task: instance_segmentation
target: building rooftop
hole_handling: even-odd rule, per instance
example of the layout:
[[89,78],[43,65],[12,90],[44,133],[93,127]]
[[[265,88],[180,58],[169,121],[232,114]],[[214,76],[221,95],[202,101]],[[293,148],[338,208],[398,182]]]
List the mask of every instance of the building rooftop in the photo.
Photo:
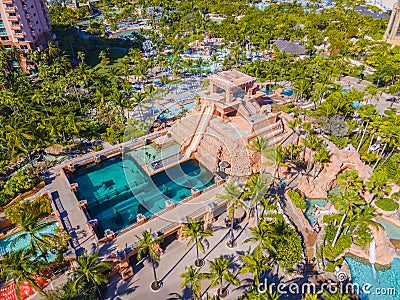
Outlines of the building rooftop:
[[305,47],[298,43],[285,40],[277,39],[279,40],[271,40],[271,45],[276,45],[279,51],[283,53],[292,54],[301,54],[299,55],[306,54],[306,52]]
[[240,72],[234,69],[232,70],[224,71],[217,74],[215,74],[209,77],[210,82],[213,82],[217,84],[219,83],[223,86],[232,88],[233,87],[243,87],[252,84],[257,80],[253,77]]

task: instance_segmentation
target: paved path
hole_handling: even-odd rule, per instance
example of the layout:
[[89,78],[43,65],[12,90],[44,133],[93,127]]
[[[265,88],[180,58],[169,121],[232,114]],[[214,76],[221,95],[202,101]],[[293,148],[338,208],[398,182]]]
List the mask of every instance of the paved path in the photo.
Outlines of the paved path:
[[49,175],[46,179],[47,187],[56,208],[56,212],[59,216],[63,227],[72,237],[70,244],[77,254],[81,254],[83,251],[94,252],[97,248],[97,241],[93,235],[89,230],[87,223],[87,218],[84,213],[83,210],[78,207],[78,201],[74,193],[70,189],[70,184],[66,176],[60,166],[50,169]]
[[[139,262],[134,268],[136,274],[131,278],[126,281],[121,281],[118,275],[111,279],[106,292],[105,299],[154,299],[190,299],[191,293],[188,288],[181,289],[179,286],[183,280],[178,276],[183,273],[185,266],[193,265],[196,258],[196,250],[194,247],[186,248],[187,239],[182,241],[174,241],[166,247],[164,254],[161,255],[161,259],[157,269],[157,278],[163,282],[163,288],[157,292],[150,291],[150,284],[153,280],[152,268],[149,261]],[[240,270],[241,262],[238,255],[248,253],[254,249],[255,245],[251,243],[243,244],[244,240],[251,236],[245,220],[241,225],[242,229],[235,230],[235,236],[240,235],[237,239],[237,247],[233,249],[229,249],[226,245],[228,229],[223,225],[223,217],[220,217],[213,227],[214,232],[212,237],[207,238],[208,246],[206,249],[206,254],[201,254],[206,260],[211,260],[222,255],[232,260],[231,269],[236,274]],[[242,294],[244,289],[248,286],[250,279],[249,274],[241,274],[237,277],[241,280],[241,285],[238,287],[229,286],[230,295],[224,299],[235,299]],[[216,294],[216,288],[209,288],[209,281],[205,279],[202,283],[202,293],[207,291],[212,295]],[[202,272],[209,272],[207,264],[201,268]]]

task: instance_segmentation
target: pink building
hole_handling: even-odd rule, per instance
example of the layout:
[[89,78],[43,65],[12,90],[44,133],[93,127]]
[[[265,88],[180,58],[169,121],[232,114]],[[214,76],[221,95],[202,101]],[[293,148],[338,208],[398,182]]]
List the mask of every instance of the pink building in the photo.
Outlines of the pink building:
[[8,49],[14,46],[22,50],[23,55],[18,63],[23,71],[28,71],[35,69],[34,64],[26,60],[27,54],[31,49],[42,51],[44,50],[50,38],[50,22],[45,0],[0,0],[0,40],[4,47]]

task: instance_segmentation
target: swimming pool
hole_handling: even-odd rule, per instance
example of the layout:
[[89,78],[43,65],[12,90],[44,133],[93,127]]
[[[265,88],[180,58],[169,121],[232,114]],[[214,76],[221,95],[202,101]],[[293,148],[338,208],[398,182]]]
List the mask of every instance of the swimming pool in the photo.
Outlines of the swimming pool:
[[[17,250],[21,250],[28,249],[30,246],[30,242],[31,240],[29,236],[27,236],[18,240],[13,247],[11,244],[14,239],[20,236],[25,233],[22,231],[17,233],[16,233],[7,237],[4,239],[0,240],[0,255],[11,252]],[[50,233],[54,233],[54,231],[58,226],[57,222],[53,222],[39,231],[39,234]],[[56,255],[50,252],[46,258],[50,261],[54,259]]]
[[305,199],[306,203],[306,210],[304,213],[305,216],[312,226],[316,225],[318,221],[318,211],[316,210],[314,210],[314,206],[317,205],[323,207],[327,205],[327,200],[323,199]]
[[294,90],[289,88],[286,88],[282,90],[282,95],[287,96],[292,96],[294,92]]
[[[368,284],[372,286],[364,292],[360,288],[360,296],[361,300],[379,300],[383,299],[388,300],[392,300],[399,299],[400,289],[400,259],[396,259],[390,264],[390,269],[386,270],[377,270],[376,273],[376,277],[375,277],[371,266],[358,261],[355,259],[347,257],[345,259],[350,268],[351,275],[353,283],[357,283],[360,287],[365,286]],[[386,291],[387,292],[389,288],[394,288],[396,293],[393,295],[384,294],[377,295],[377,288],[381,289],[382,292]]]
[[105,229],[110,229],[117,233],[121,230],[137,222],[137,215],[142,214],[148,218],[166,208],[166,199],[177,203],[190,196],[192,188],[196,188],[200,191],[213,184],[213,174],[193,159],[149,177],[142,169],[131,153],[126,153],[123,160],[120,156],[105,160],[98,164],[93,164],[80,168],[70,177],[70,181],[80,184],[77,194],[79,199],[86,199],[88,203],[88,212],[91,218],[98,220],[97,233],[102,237]]
[[395,240],[400,240],[400,228],[398,227],[394,224],[389,221],[386,220],[378,217],[377,219],[376,217],[376,221],[383,226],[389,238]]
[[139,31],[135,29],[136,30],[132,29],[127,30],[114,33],[113,36],[115,38],[130,38],[134,36],[132,34],[139,32]]
[[191,102],[184,104],[181,106],[177,104],[173,104],[168,107],[167,108],[165,111],[160,114],[158,118],[161,120],[166,120],[171,119],[176,116],[180,113],[185,111],[189,111],[195,107],[195,103],[194,102]]

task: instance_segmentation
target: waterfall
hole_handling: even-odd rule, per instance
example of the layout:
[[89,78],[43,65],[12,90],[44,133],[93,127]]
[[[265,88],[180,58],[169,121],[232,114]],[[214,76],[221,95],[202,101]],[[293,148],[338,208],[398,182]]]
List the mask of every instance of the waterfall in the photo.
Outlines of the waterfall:
[[371,264],[374,277],[376,280],[376,271],[375,267],[376,259],[376,244],[375,239],[373,239],[370,244],[369,257],[369,261]]

